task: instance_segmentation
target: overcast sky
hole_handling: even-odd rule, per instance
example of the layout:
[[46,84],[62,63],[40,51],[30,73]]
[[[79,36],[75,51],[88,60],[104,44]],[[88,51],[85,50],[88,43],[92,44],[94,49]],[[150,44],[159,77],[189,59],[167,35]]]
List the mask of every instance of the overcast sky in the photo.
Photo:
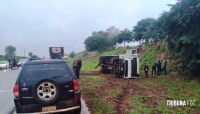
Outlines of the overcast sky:
[[65,52],[69,53],[73,51],[78,52],[85,50],[84,45],[84,41],[87,37],[91,35],[93,31],[105,30],[111,26],[115,26],[121,30],[125,28],[132,30],[133,26],[135,26],[137,22],[144,18],[150,17],[157,18],[163,11],[167,11],[171,8],[165,4],[172,4],[176,2],[175,0],[0,0],[0,55],[3,55],[4,53],[5,46],[10,45],[15,46],[17,50],[17,55],[24,55],[24,49],[27,56],[29,51],[42,57],[49,57],[48,47],[55,46],[62,46],[65,48]]

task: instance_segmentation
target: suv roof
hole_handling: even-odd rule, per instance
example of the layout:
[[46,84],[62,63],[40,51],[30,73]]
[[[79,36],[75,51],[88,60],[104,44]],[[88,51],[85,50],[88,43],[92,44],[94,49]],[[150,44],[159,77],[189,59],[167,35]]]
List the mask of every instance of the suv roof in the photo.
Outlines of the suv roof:
[[60,59],[47,59],[45,60],[36,60],[28,61],[24,64],[29,64],[27,65],[34,64],[38,64],[51,63],[62,63],[67,61]]

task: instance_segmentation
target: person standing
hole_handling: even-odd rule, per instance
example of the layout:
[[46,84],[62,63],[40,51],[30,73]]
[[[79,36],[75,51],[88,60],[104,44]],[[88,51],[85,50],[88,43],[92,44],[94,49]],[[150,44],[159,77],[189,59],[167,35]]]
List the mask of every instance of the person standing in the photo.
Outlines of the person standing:
[[79,79],[80,70],[82,66],[82,62],[79,58],[78,60],[74,60],[73,65],[73,69],[78,79]]
[[145,62],[144,68],[144,72],[146,76],[147,79],[148,77],[148,72],[149,68],[147,64]]
[[160,75],[161,73],[161,62],[162,61],[158,60],[157,67],[157,75]]
[[156,75],[156,61],[152,66],[152,75]]
[[164,75],[167,75],[167,68],[166,70],[167,66],[167,61],[165,57],[164,60],[163,67]]

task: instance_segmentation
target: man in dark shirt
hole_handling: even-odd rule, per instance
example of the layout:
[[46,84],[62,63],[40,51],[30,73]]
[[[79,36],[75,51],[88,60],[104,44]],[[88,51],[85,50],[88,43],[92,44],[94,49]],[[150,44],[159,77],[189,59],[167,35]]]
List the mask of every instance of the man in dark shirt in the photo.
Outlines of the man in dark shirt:
[[163,67],[164,75],[167,75],[167,71],[166,66],[167,68],[167,61],[165,57],[164,60]]
[[145,62],[144,68],[144,72],[146,76],[147,79],[148,77],[148,71],[149,69],[148,64],[147,66]]
[[162,61],[158,60],[157,67],[157,75],[160,75],[161,73],[161,69],[162,71],[161,66],[161,62]]
[[78,79],[79,79],[80,70],[82,65],[82,62],[79,58],[78,60],[74,60],[73,65],[73,69]]
[[152,75],[156,75],[156,61],[152,66]]

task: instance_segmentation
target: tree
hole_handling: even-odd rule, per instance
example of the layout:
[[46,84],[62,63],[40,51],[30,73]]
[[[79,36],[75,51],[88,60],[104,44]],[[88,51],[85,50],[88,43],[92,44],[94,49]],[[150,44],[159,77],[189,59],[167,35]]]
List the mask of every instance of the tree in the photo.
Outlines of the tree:
[[16,48],[13,46],[10,45],[5,47],[5,51],[6,55],[5,54],[6,58],[14,58],[16,55]]
[[126,29],[122,31],[121,32],[117,37],[115,37],[116,42],[121,43],[123,43],[124,41],[124,48],[125,46],[125,42],[131,42],[133,41],[133,36],[131,31],[127,29]]
[[69,57],[74,58],[75,56],[75,52],[73,50],[69,55]]
[[42,59],[40,57],[34,54],[32,53],[34,52],[29,52],[28,54],[30,58],[34,59],[32,60],[36,59],[34,60]]
[[115,28],[117,27],[112,26],[110,27],[105,31],[97,31],[99,32],[94,31],[92,34],[92,36],[90,36],[87,38],[86,38],[84,42],[86,50],[89,51],[103,51],[107,50],[112,49],[112,48],[116,43],[115,37],[119,34],[119,29]]
[[[149,26],[146,32],[145,32],[143,37],[148,40],[151,40],[153,42],[157,42],[161,40],[165,39],[166,35],[164,30],[163,30],[162,26],[163,22],[162,24],[162,18],[160,18],[158,19],[154,21],[153,20],[150,26]],[[165,12],[161,15],[163,16],[166,12]]]
[[87,38],[84,43],[85,45],[86,50],[89,51],[104,51],[108,48],[111,47],[110,43],[108,39],[109,38],[105,38],[101,36],[91,36]]
[[34,55],[32,54],[34,53],[30,52],[28,53],[29,57],[32,57]]
[[149,28],[152,27],[153,23],[154,25],[155,19],[153,18],[145,18],[147,19],[143,19],[137,23],[137,25],[133,27],[133,35],[134,41],[143,41],[143,40],[147,43],[150,41],[148,40],[152,37],[148,37],[150,36],[146,34],[152,33],[147,31],[151,29]]
[[170,51],[173,52],[173,57],[177,62],[181,63],[181,69],[182,73],[189,75],[195,76],[199,76],[200,74],[200,59],[199,61],[200,55],[200,44],[199,40],[200,36],[200,20],[199,22],[200,16],[200,12],[199,14],[200,8],[200,0],[180,0],[174,5],[172,5],[171,10],[160,17],[159,19],[162,24],[161,26],[166,36],[167,45]]

